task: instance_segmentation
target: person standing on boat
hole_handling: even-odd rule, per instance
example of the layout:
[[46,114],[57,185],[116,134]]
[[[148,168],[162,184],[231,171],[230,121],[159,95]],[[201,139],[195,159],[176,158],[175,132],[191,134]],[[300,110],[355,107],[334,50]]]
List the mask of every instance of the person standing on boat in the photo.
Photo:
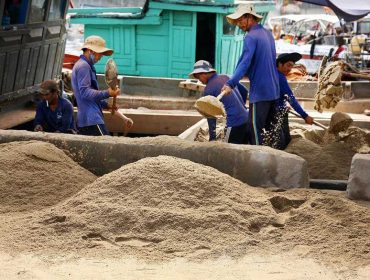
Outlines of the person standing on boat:
[[249,107],[248,128],[250,137],[249,142],[254,145],[266,145],[267,142],[264,136],[267,131],[271,131],[275,121],[274,119],[277,112],[277,108],[276,104],[279,97],[279,88],[278,75],[276,67],[276,57],[275,42],[271,32],[264,28],[259,22],[263,17],[256,13],[254,6],[249,4],[240,4],[234,13],[227,16],[227,19],[230,24],[236,25],[245,32],[249,33],[245,35],[242,53],[238,61],[235,71],[231,78],[227,81],[222,89],[229,95],[239,82],[245,75],[250,79]]
[[34,123],[34,131],[54,132],[59,133],[65,133],[76,134],[75,125],[73,115],[73,107],[71,102],[60,95],[59,87],[57,82],[53,80],[48,80],[43,82],[40,86],[40,96],[42,97],[42,101],[38,103]]
[[291,140],[291,137],[289,129],[288,114],[289,109],[287,106],[287,101],[295,111],[304,119],[306,123],[312,125],[314,121],[313,117],[309,116],[300,105],[296,99],[289,85],[286,77],[293,67],[296,62],[303,57],[298,53],[294,52],[295,53],[286,53],[280,54],[276,60],[276,65],[278,70],[280,91],[280,97],[278,103],[279,113],[282,119],[282,132],[280,138],[278,149],[285,149]]
[[108,56],[113,55],[113,50],[106,47],[106,43],[104,39],[95,35],[87,37],[82,48],[83,53],[74,66],[72,72],[72,86],[78,109],[77,120],[78,129],[80,134],[93,136],[110,135],[105,125],[102,109],[111,109],[106,99],[110,97],[114,97],[120,94],[120,90],[118,87],[115,89],[99,90],[95,67],[94,64],[98,62],[103,55]]
[[[220,100],[223,104],[226,112],[226,119],[225,136],[223,141],[236,144],[248,144],[247,125],[248,111],[245,105],[248,92],[244,86],[239,83],[233,90],[233,95],[225,96]],[[194,64],[194,69],[189,75],[190,78],[196,78],[206,85],[204,92],[204,96],[211,95],[216,97],[220,94],[222,86],[230,78],[226,75],[218,75],[216,71],[208,61],[200,60]],[[209,140],[212,141],[216,140],[216,119],[212,118],[207,118],[209,129]]]

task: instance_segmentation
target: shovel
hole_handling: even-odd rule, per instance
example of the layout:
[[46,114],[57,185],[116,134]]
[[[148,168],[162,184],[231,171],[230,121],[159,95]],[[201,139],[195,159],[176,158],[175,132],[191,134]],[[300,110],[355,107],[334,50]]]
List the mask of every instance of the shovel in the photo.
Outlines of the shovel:
[[[105,68],[105,81],[108,86],[112,89],[116,89],[119,83],[118,76],[117,68],[116,64],[112,58],[109,58],[106,63]],[[113,97],[113,101],[111,113],[114,114],[115,112],[114,108],[116,107],[116,97]]]
[[342,74],[350,77],[355,78],[365,79],[370,81],[370,75],[366,74],[354,73],[347,72],[343,72]]
[[[314,124],[319,127],[324,129],[328,129],[328,127],[316,121],[313,121],[313,125]],[[291,113],[291,114],[300,118],[302,117],[297,113],[294,111],[290,109],[289,108],[289,113]]]
[[200,98],[196,101],[194,106],[198,112],[202,115],[207,118],[216,118],[219,116],[226,116],[225,110],[221,100],[225,94],[225,92],[222,92],[216,97],[209,95]]
[[[117,67],[116,64],[112,58],[109,58],[106,63],[105,68],[105,81],[108,86],[112,89],[116,89],[119,84]],[[116,103],[116,97],[113,97],[113,100],[111,113],[112,115],[114,114],[121,119],[125,121],[125,119],[126,118],[119,110],[115,111]],[[129,129],[127,125],[126,122],[125,122],[124,131],[124,136],[128,135]]]

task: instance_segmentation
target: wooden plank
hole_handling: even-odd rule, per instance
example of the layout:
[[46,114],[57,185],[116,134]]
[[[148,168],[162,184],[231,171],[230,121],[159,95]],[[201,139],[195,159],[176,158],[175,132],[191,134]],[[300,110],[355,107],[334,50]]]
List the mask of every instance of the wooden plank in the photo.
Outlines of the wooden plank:
[[42,45],[40,52],[41,52],[38,59],[36,75],[35,78],[34,83],[37,84],[41,83],[43,80],[46,66],[47,60],[48,55],[49,45],[44,45],[43,47]]
[[199,82],[195,82],[190,80],[186,80],[181,82],[180,82],[178,86],[181,88],[202,92],[204,92],[205,86],[205,85]]
[[26,78],[26,86],[30,86],[34,85],[34,81],[36,73],[37,66],[37,62],[39,57],[40,51],[40,46],[38,46],[31,49],[31,53],[28,68],[29,72]]
[[[134,121],[134,125],[129,133],[134,133],[148,135],[178,135],[199,121],[203,117],[195,111],[171,110],[150,110],[122,109],[120,111],[125,115]],[[111,115],[109,111],[104,111],[105,122],[109,131],[114,133],[118,132],[123,133],[123,121],[114,115]]]
[[196,100],[195,98],[167,97],[161,97],[139,96],[131,96],[125,95],[117,97],[117,103],[121,109],[127,109],[132,108],[134,109],[142,107],[147,108],[158,110],[194,110],[194,105]]
[[43,80],[48,80],[54,78],[52,77],[53,67],[54,69],[56,55],[57,47],[58,44],[51,44],[49,47],[48,57],[46,67],[44,76]]
[[2,88],[3,80],[4,80],[5,64],[5,57],[6,59],[5,53],[1,53],[0,56],[0,96],[3,93]]
[[61,74],[62,66],[63,55],[65,47],[65,41],[60,42],[62,43],[58,43],[57,47],[57,51],[55,57],[55,63],[53,68],[52,77],[53,78],[54,78]]
[[19,50],[18,50],[11,52],[7,53],[5,65],[3,84],[2,88],[3,88],[2,92],[5,93],[12,92],[14,88],[16,72],[17,68],[19,52]]
[[28,48],[20,51],[20,55],[19,64],[17,71],[17,78],[15,82],[15,85],[14,90],[18,90],[24,88],[25,86],[25,81],[27,74],[27,68],[30,58],[30,49]]
[[17,110],[14,110],[0,114],[0,129],[9,129],[18,125],[20,125],[28,122],[33,120],[35,116],[35,110],[33,109],[21,109]]

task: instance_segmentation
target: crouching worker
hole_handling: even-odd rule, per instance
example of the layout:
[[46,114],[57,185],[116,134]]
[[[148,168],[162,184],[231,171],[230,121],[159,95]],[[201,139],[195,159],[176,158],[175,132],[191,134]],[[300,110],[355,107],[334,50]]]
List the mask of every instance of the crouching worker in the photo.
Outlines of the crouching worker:
[[289,109],[287,106],[287,101],[296,112],[304,119],[306,123],[312,125],[315,120],[305,112],[296,99],[287,81],[286,77],[293,67],[296,62],[303,57],[298,53],[283,53],[278,56],[276,63],[278,70],[279,81],[280,89],[280,97],[278,103],[279,110],[279,114],[282,114],[282,130],[280,142],[278,148],[284,150],[291,140],[291,137],[289,129],[288,115]]
[[[247,144],[248,141],[247,128],[248,111],[245,105],[248,92],[244,86],[239,83],[233,90],[234,94],[232,94],[225,96],[220,100],[223,104],[226,112],[226,124],[224,141],[229,143],[240,144]],[[218,75],[209,62],[204,60],[199,60],[194,65],[194,69],[189,75],[190,78],[196,78],[206,85],[204,92],[204,96],[211,95],[217,97],[221,92],[222,87],[230,78],[226,75]],[[216,119],[208,118],[209,134],[209,140],[212,141],[216,139]]]
[[61,97],[58,83],[53,80],[47,80],[42,83],[40,87],[40,94],[42,101],[38,104],[35,117],[34,124],[34,131],[40,131],[62,133],[69,133],[76,134],[73,113],[73,107],[70,101],[62,97]]

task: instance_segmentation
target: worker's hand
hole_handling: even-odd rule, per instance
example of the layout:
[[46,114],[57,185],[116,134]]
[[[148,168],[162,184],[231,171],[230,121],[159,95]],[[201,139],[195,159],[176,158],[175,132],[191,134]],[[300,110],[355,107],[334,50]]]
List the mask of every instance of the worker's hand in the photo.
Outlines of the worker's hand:
[[120,89],[118,86],[116,89],[108,88],[108,92],[110,97],[115,97],[119,95],[120,95]]
[[231,92],[232,94],[232,88],[227,85],[224,85],[221,90],[222,93],[223,91],[225,96],[226,96],[230,94]]
[[43,127],[40,125],[36,125],[34,129],[34,131],[39,132],[39,131],[43,131]]
[[124,125],[126,129],[131,129],[133,125],[133,120],[131,118],[125,117],[123,121],[124,121]]
[[312,116],[308,116],[304,119],[306,123],[312,125],[314,122],[314,118],[310,117]]

